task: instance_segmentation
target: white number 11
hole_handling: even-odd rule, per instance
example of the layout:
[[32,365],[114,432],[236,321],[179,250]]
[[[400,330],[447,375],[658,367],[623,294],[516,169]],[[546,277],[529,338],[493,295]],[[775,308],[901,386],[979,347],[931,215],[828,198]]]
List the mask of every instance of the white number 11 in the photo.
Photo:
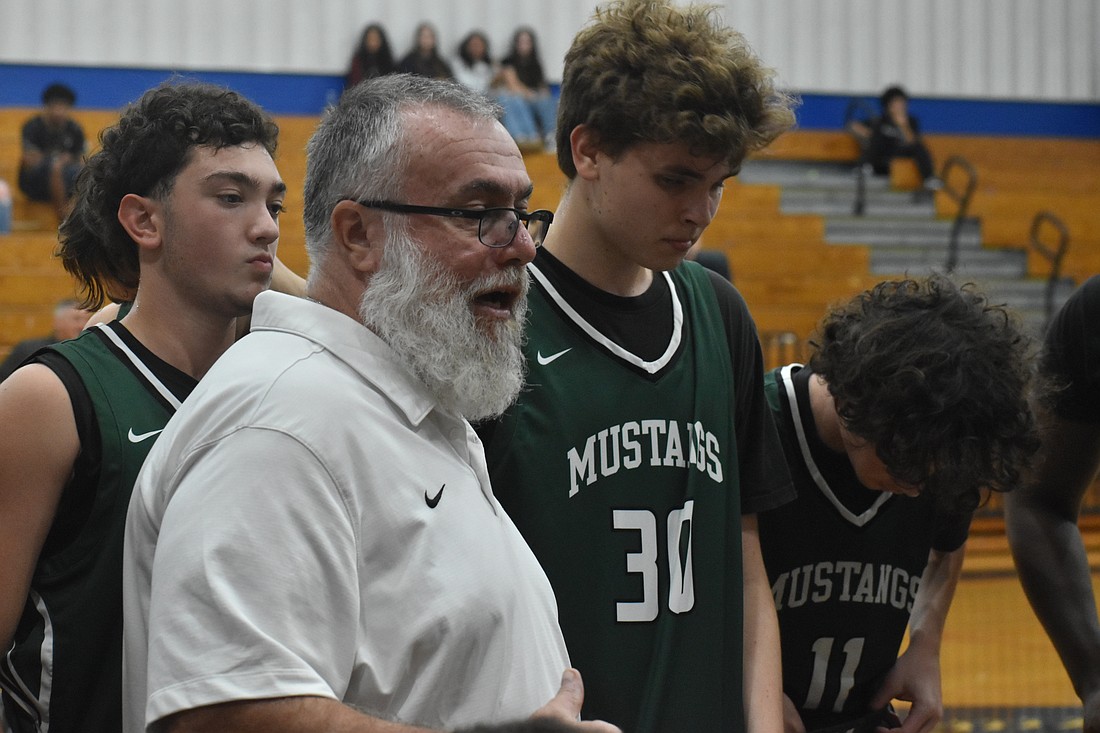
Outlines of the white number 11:
[[[803,707],[807,709],[820,709],[834,641],[833,637],[823,637],[816,640],[812,647],[814,658],[811,684]],[[837,697],[832,708],[833,712],[841,712],[854,684],[855,672],[859,664],[864,645],[865,638],[860,637],[848,640],[843,647],[844,662],[841,670]]]

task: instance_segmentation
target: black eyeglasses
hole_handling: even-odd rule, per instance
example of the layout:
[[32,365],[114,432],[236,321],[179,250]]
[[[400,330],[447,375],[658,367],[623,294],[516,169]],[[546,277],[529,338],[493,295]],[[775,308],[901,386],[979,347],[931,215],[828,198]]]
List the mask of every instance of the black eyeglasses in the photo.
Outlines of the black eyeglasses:
[[495,208],[477,209],[445,208],[396,203],[388,201],[368,200],[355,201],[364,207],[404,214],[418,214],[478,220],[478,239],[482,244],[492,248],[501,248],[510,245],[518,231],[520,222],[524,224],[536,247],[540,246],[553,219],[553,213],[547,210],[526,211],[514,208],[499,207]]

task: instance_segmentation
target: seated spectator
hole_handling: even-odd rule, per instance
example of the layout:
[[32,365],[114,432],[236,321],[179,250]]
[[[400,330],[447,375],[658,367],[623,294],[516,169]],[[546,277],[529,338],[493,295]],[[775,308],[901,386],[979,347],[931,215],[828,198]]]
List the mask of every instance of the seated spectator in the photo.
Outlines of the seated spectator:
[[6,234],[11,232],[12,226],[12,211],[13,205],[10,186],[5,180],[0,179],[0,234]]
[[502,122],[523,150],[544,145],[549,150],[554,150],[557,109],[557,102],[548,85],[539,58],[534,31],[527,27],[521,27],[514,33],[510,52],[501,62],[502,89],[500,95],[505,112]]
[[459,44],[457,58],[453,66],[455,80],[482,94],[489,95],[499,73],[498,66],[492,61],[486,36],[481,31],[475,30],[467,34]]
[[91,315],[90,311],[83,309],[75,299],[64,299],[57,303],[53,312],[53,326],[51,334],[45,337],[24,340],[14,345],[7,357],[0,363],[0,382],[7,378],[29,356],[45,346],[76,337],[81,331]]
[[426,22],[418,24],[415,35],[413,48],[403,57],[398,66],[398,71],[404,73],[410,73],[437,79],[453,79],[454,75],[450,66],[439,54],[438,50],[437,35],[433,26]]
[[356,50],[351,59],[348,70],[345,76],[345,90],[352,87],[365,79],[371,78],[395,72],[395,64],[388,39],[383,27],[377,23],[372,23],[365,26]]
[[899,86],[890,86],[880,97],[881,113],[877,118],[863,123],[853,123],[852,128],[857,135],[865,136],[867,140],[867,160],[877,175],[888,175],[892,158],[905,157],[914,159],[925,189],[936,190],[942,187],[942,182],[934,173],[934,164],[930,153],[921,136],[918,119],[907,111],[909,98],[905,90]]
[[30,200],[53,203],[60,220],[67,212],[76,177],[82,166],[82,157],[85,151],[85,136],[81,126],[70,116],[76,97],[75,92],[65,84],[56,83],[48,86],[42,94],[43,111],[26,122],[22,129],[22,156],[19,167],[18,186]]

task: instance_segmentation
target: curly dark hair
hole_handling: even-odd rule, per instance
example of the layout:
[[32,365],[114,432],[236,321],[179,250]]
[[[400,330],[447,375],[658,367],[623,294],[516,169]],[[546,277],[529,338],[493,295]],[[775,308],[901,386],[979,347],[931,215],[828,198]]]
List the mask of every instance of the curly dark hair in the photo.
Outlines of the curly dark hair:
[[152,89],[123,111],[119,122],[100,133],[100,149],[88,158],[76,181],[73,210],[60,226],[58,254],[66,270],[80,282],[84,308],[98,308],[109,298],[116,300],[132,298],[139,281],[138,248],[117,219],[121,199],[129,193],[161,199],[169,194],[178,173],[184,168],[196,146],[217,149],[251,143],[260,144],[274,156],[279,128],[259,106],[233,91],[207,83],[173,81]]
[[559,167],[571,179],[577,175],[568,138],[578,125],[587,125],[597,133],[601,149],[614,158],[637,143],[686,143],[695,154],[724,159],[736,170],[747,155],[766,146],[793,124],[792,99],[774,87],[774,71],[763,66],[739,33],[718,23],[716,8],[703,6],[676,7],[666,0],[619,0],[597,10],[592,23],[577,34],[565,58],[559,105],[557,144]]
[[1029,404],[1034,374],[1034,342],[1022,333],[1004,307],[990,304],[970,283],[960,287],[944,276],[883,282],[832,311],[821,321],[809,367],[826,381],[841,420],[851,433],[870,442],[891,475],[898,480],[923,487],[943,510],[968,513],[981,505],[983,490],[1006,491],[1018,485],[1029,460],[1039,446],[1036,422]]

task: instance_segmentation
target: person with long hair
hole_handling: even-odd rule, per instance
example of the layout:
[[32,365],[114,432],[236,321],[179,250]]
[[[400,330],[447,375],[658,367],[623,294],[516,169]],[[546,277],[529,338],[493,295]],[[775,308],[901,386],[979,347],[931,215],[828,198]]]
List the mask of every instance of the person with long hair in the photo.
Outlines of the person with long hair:
[[505,115],[502,121],[522,149],[544,146],[549,150],[554,150],[557,109],[557,101],[550,88],[541,63],[534,31],[529,27],[524,26],[517,29],[513,35],[510,50],[501,63],[501,83],[500,97],[505,109]]
[[413,45],[409,52],[404,56],[398,65],[398,72],[409,73],[436,79],[453,79],[454,75],[450,66],[439,54],[437,33],[431,23],[423,22],[416,27]]
[[345,78],[345,89],[349,89],[364,80],[395,72],[395,64],[386,32],[380,23],[370,23],[363,29],[358,46],[352,56]]

